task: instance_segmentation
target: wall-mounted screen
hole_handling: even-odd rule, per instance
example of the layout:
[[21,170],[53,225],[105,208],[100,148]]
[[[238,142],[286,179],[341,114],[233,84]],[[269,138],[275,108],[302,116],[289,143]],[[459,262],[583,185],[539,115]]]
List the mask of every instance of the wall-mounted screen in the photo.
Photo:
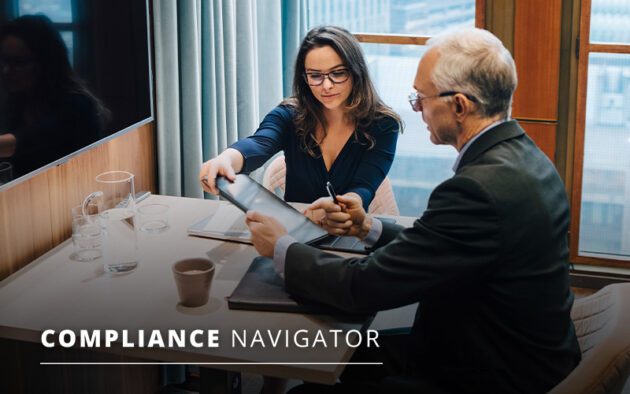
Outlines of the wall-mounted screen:
[[147,0],[0,0],[0,162],[3,168],[9,167],[9,173],[0,178],[0,190],[27,178],[52,165],[62,163],[74,154],[117,133],[140,125],[152,120],[152,89]]

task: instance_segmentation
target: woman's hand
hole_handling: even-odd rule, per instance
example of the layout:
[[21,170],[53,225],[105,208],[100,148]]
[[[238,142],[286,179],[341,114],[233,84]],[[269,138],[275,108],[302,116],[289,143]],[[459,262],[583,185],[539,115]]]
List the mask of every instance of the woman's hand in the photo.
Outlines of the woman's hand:
[[229,148],[221,154],[215,158],[204,163],[199,174],[199,179],[204,191],[217,195],[219,194],[219,190],[216,187],[216,180],[217,176],[223,176],[231,181],[235,180],[236,173],[240,171],[242,168],[244,161],[242,154],[239,151]]
[[363,234],[368,220],[367,216],[362,206],[362,199],[355,193],[349,193],[337,196],[338,205],[331,198],[325,197],[317,200],[307,208],[307,211],[312,211],[323,210],[325,215],[321,223],[328,233],[340,236],[364,236],[368,233]]
[[307,218],[313,222],[318,225],[321,225],[322,221],[325,217],[327,212],[323,209],[311,209],[311,205],[302,212]]
[[0,157],[4,158],[7,157],[12,157],[15,152],[16,144],[16,138],[14,134],[10,133],[6,133],[4,134],[0,133]]

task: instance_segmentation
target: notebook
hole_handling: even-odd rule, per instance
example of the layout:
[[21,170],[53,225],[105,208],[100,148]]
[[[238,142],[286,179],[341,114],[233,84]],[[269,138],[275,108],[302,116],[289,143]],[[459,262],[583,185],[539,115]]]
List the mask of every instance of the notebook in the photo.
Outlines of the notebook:
[[204,218],[190,226],[187,231],[191,235],[209,238],[231,241],[245,243],[251,243],[249,230],[245,222],[245,215],[240,209],[233,205],[224,203],[218,206],[217,210],[211,215]]
[[256,257],[252,262],[248,270],[239,283],[232,294],[227,299],[229,309],[269,311],[314,314],[365,316],[367,315],[353,315],[330,306],[295,297],[286,292],[283,279],[276,273],[271,259],[264,257]]

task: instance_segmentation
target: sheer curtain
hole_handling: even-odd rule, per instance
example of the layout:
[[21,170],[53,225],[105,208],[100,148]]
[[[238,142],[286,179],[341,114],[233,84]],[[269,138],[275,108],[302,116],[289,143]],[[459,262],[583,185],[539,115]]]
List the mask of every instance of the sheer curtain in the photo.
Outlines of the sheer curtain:
[[215,156],[236,140],[252,134],[264,115],[290,93],[294,57],[306,26],[306,0],[238,0],[153,0],[155,52],[155,64],[159,193],[167,195],[197,197],[204,195],[197,179],[202,162]]
[[[159,193],[172,196],[204,197],[198,181],[198,173],[202,162],[215,156],[236,140],[254,132],[262,117],[286,96],[290,95],[294,58],[306,28],[306,0],[153,0],[153,26],[154,32]],[[171,366],[163,369],[163,383],[176,383],[185,380],[184,366]]]

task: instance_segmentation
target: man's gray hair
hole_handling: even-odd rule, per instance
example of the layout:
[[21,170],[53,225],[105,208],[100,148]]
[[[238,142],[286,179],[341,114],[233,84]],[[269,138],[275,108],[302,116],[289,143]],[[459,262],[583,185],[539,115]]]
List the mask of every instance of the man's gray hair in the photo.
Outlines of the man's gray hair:
[[428,48],[436,48],[439,56],[430,79],[440,92],[455,91],[473,96],[478,100],[479,110],[485,116],[489,117],[499,114],[509,117],[511,112],[512,97],[517,84],[516,68],[512,56],[497,37],[485,30],[474,28],[468,28],[447,31],[432,38],[427,42]]

